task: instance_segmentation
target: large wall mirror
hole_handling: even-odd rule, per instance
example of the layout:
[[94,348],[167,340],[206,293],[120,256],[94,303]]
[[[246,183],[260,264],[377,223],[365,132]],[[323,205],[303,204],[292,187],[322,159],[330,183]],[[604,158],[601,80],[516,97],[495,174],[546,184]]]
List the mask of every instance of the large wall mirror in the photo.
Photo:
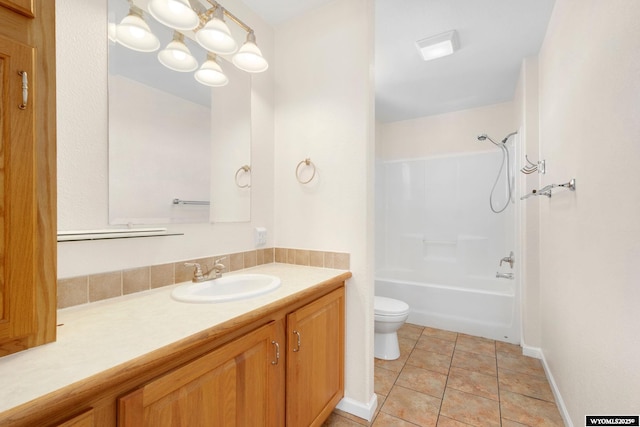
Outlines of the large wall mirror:
[[[160,50],[150,53],[134,51],[115,41],[115,34],[109,34],[109,223],[130,225],[250,221],[251,76],[219,56],[218,61],[230,81],[226,86],[209,88],[195,80],[193,72],[176,72],[162,65],[157,55],[174,37],[174,32],[145,14],[145,20],[160,41]],[[125,0],[109,0],[109,28],[113,29],[129,12],[129,2]],[[184,42],[200,65],[207,59],[207,54],[187,33]],[[134,3],[145,11],[147,0],[139,0]]]

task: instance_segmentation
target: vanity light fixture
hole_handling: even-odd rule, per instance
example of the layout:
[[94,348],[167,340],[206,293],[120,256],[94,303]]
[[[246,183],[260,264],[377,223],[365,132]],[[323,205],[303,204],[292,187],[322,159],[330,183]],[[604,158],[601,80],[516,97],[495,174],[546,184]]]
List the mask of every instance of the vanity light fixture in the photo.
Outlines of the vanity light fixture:
[[256,44],[256,39],[253,30],[247,34],[247,40],[237,53],[233,56],[232,61],[236,67],[244,71],[252,73],[257,73],[265,71],[268,67],[268,63],[264,58],[260,50]]
[[457,32],[452,30],[447,32],[416,41],[416,45],[422,57],[426,61],[436,59],[453,54],[459,47]]
[[176,31],[172,41],[163,50],[158,53],[158,60],[169,69],[180,72],[190,72],[196,70],[198,67],[198,62],[193,56],[184,42],[184,35]]
[[[175,30],[173,40],[157,55],[160,63],[173,70],[183,72],[192,71],[199,67],[184,42],[185,31],[194,31],[187,36],[194,39],[211,54],[196,72],[195,79],[201,83],[211,86],[224,86],[228,81],[216,59],[216,55],[233,55],[231,61],[237,68],[250,73],[259,73],[268,69],[268,63],[257,46],[254,31],[243,22],[219,4],[216,0],[150,0],[147,7],[150,14],[160,23]],[[134,3],[141,0],[127,0],[130,6],[130,12],[116,28],[114,39],[124,46],[137,51],[150,52],[157,50],[160,46],[159,40],[150,30],[143,17],[142,10]],[[238,51],[238,45],[225,21],[225,17],[232,21],[247,33],[246,41]],[[205,7],[205,1],[212,7]]]
[[159,22],[171,28],[179,30],[193,30],[199,25],[200,20],[198,15],[191,7],[188,0],[151,0],[148,5],[148,10],[153,17]]
[[151,31],[149,27],[144,20],[142,16],[142,10],[135,5],[131,4],[129,13],[121,22],[117,27],[116,34],[118,42],[131,49],[142,52],[151,52],[155,51],[160,47],[160,43],[158,39]]
[[212,18],[207,22],[203,28],[197,31],[195,37],[199,44],[204,48],[209,51],[220,54],[231,54],[237,51],[237,44],[231,35],[230,29],[224,21],[224,9],[219,5],[214,9]]
[[220,87],[225,85],[229,82],[227,76],[225,75],[217,61],[217,55],[214,53],[208,53],[207,59],[198,70],[194,74],[195,79],[202,84],[213,87]]

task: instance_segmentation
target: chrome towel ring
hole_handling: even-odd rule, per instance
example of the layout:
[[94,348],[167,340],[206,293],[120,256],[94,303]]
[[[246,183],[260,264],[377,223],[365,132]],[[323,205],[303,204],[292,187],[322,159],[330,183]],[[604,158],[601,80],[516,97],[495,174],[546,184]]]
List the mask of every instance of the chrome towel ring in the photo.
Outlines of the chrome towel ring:
[[[298,163],[298,164],[295,171],[296,179],[302,184],[306,184],[312,181],[315,176],[316,172],[316,167],[312,161],[311,162],[310,158],[306,158],[306,159]],[[303,180],[300,178],[300,174],[301,166],[304,166],[303,165],[311,167],[313,170],[311,176],[308,180]]]
[[250,187],[250,183],[244,184],[240,184],[239,178],[240,178],[241,171],[242,172],[250,174],[251,172],[251,167],[248,165],[243,165],[236,171],[235,176],[235,181],[236,185],[240,188],[248,188]]

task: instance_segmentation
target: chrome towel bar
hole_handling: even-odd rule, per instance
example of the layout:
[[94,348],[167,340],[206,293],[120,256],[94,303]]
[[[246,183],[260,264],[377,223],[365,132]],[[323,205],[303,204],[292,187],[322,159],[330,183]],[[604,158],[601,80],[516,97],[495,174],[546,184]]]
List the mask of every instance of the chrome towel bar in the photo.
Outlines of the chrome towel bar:
[[201,201],[183,200],[176,198],[174,198],[172,202],[175,205],[208,205],[211,203],[208,201]]
[[575,177],[568,182],[563,184],[551,184],[544,187],[538,190],[534,189],[531,193],[521,197],[520,200],[523,200],[533,196],[546,196],[551,198],[552,194],[552,190],[555,188],[566,188],[571,191],[575,191],[576,187],[576,182]]

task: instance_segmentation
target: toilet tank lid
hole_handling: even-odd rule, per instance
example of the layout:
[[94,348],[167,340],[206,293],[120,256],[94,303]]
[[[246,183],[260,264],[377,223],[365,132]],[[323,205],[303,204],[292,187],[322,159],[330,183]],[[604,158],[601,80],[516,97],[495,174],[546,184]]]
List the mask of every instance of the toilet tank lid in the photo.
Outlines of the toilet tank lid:
[[388,315],[401,314],[405,313],[409,311],[409,305],[402,301],[390,298],[385,297],[375,296],[374,301],[374,312],[377,314],[386,314]]

